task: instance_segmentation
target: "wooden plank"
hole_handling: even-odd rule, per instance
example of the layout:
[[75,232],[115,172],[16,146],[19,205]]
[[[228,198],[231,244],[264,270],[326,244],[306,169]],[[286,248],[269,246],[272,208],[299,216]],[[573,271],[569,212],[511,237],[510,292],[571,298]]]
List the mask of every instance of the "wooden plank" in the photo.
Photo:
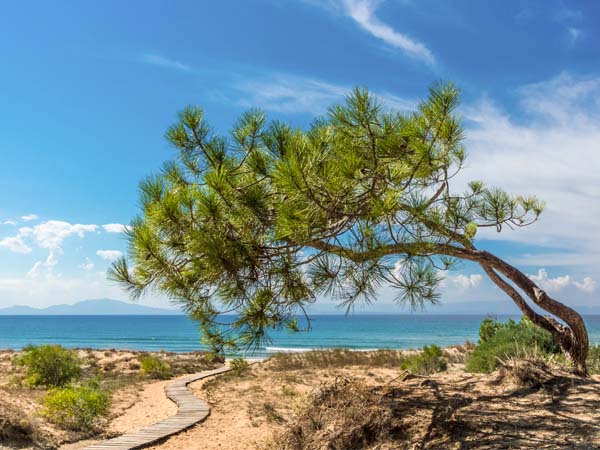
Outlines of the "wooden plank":
[[226,366],[221,368],[189,375],[167,384],[165,388],[165,393],[168,398],[179,406],[177,414],[157,423],[144,427],[137,431],[111,439],[87,447],[83,450],[130,450],[143,447],[182,431],[206,419],[210,413],[210,407],[207,403],[193,395],[187,384],[209,377],[227,372],[232,369]]

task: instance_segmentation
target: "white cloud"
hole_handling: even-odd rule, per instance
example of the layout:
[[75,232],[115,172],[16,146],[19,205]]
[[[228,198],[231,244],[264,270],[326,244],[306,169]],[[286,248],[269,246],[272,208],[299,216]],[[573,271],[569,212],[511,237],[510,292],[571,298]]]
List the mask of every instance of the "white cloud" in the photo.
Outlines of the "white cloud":
[[84,270],[85,271],[89,271],[93,270],[95,266],[93,262],[88,258],[86,258],[85,262],[81,264],[78,266],[79,268]]
[[26,254],[31,253],[32,249],[24,242],[21,236],[15,236],[13,237],[6,237],[0,240],[0,247],[5,248],[12,252]]
[[475,288],[479,286],[483,278],[481,274],[473,274],[469,275],[459,274],[457,275],[450,275],[446,278],[448,282],[452,284],[459,289],[464,290]]
[[594,280],[590,277],[585,277],[581,283],[577,282],[574,282],[574,285],[579,289],[587,293],[592,293],[596,290],[597,284],[595,280]]
[[26,277],[0,277],[0,306],[10,306],[16,304],[25,304],[31,306],[47,306],[52,304],[73,302],[91,298],[110,298],[123,299],[124,295],[118,287],[107,282],[105,272],[91,272],[75,277],[67,277],[50,272],[46,273],[40,273],[41,267],[41,263],[34,267]]
[[459,296],[463,298],[465,293],[470,290],[474,290],[475,288],[479,287],[483,279],[482,275],[478,274],[468,274],[460,273],[456,274],[446,271],[440,271],[439,275],[441,278],[441,287],[444,291],[444,297],[446,298]]
[[36,277],[40,274],[42,266],[42,261],[37,261],[27,273],[27,277],[30,278]]
[[28,254],[32,252],[32,248],[25,240],[33,240],[38,247],[49,250],[47,257],[43,264],[38,261],[30,271],[30,274],[36,274],[40,269],[42,265],[47,268],[50,269],[56,265],[58,261],[58,256],[63,253],[61,245],[65,238],[74,235],[83,237],[86,233],[96,231],[97,225],[72,224],[62,221],[49,221],[30,227],[20,227],[16,236],[11,236],[0,239],[0,248],[5,248],[12,252]]
[[141,61],[147,64],[153,65],[164,68],[171,69],[184,72],[193,72],[193,68],[190,66],[181,62],[161,56],[161,55],[150,53],[146,53],[141,56]]
[[109,223],[111,224],[106,224],[102,225],[102,226],[105,231],[105,232],[112,233],[122,233],[126,231],[128,227],[125,225],[117,223]]
[[95,253],[102,258],[108,261],[113,261],[121,257],[123,254],[121,251],[117,250],[99,250]]
[[600,262],[600,242],[597,238],[598,220],[600,213],[600,184],[597,177],[600,172],[600,77],[575,77],[563,74],[548,81],[524,86],[518,90],[522,114],[520,118],[511,117],[486,98],[463,109],[467,120],[466,145],[469,155],[462,177],[463,181],[479,179],[517,194],[534,194],[546,201],[547,205],[539,223],[527,228],[514,231],[504,230],[501,234],[483,230],[480,237],[518,241],[549,247],[554,254],[568,251],[570,260],[579,254],[588,261],[595,261],[596,268]]
[[546,270],[542,268],[538,270],[538,273],[534,275],[528,275],[530,279],[540,286],[543,289],[551,293],[556,293],[561,291],[567,287],[572,286],[587,293],[591,293],[595,291],[596,287],[596,283],[592,278],[588,277],[584,278],[582,282],[577,282],[569,275],[558,276],[553,278],[549,276]]
[[431,64],[435,63],[435,59],[432,53],[423,43],[416,41],[409,37],[395,30],[390,26],[384,23],[376,16],[375,11],[380,2],[376,0],[342,0],[342,6],[345,14],[352,18],[360,27],[375,37],[382,40],[389,45],[402,50],[409,56],[416,58]]
[[44,266],[48,268],[52,268],[53,267],[57,264],[58,260],[58,254],[62,254],[62,250],[51,250],[48,255],[45,261]]
[[93,232],[98,228],[97,225],[89,224],[73,224],[62,221],[51,220],[40,224],[33,227],[32,234],[35,240],[40,247],[48,249],[59,249],[61,246],[64,239],[72,235],[76,235],[83,239],[85,233]]
[[432,52],[425,44],[421,43],[406,35],[397,31],[389,25],[385,23],[375,14],[377,7],[383,2],[380,0],[304,0],[304,2],[315,6],[322,7],[336,14],[342,14],[350,18],[362,29],[376,38],[381,40],[391,47],[398,48],[410,57],[421,60],[429,64],[435,64],[435,58]]
[[[332,105],[343,101],[344,97],[351,93],[352,87],[334,84],[317,79],[284,74],[274,74],[251,78],[245,77],[242,81],[234,82],[233,87],[237,91],[238,102],[246,107],[259,107],[267,110],[288,113],[302,113],[320,114],[325,112]],[[386,108],[396,110],[410,110],[415,106],[416,102],[404,99],[385,92],[374,93]]]
[[21,220],[25,221],[29,221],[36,220],[39,218],[38,215],[34,214],[29,214],[27,215],[21,216]]
[[3,220],[5,221],[0,221],[0,225],[8,225],[13,226],[17,225],[17,221],[13,220]]
[[534,281],[537,284],[543,289],[549,292],[558,292],[573,283],[569,275],[555,277],[551,279],[545,269],[540,269],[536,275],[528,275],[530,279]]

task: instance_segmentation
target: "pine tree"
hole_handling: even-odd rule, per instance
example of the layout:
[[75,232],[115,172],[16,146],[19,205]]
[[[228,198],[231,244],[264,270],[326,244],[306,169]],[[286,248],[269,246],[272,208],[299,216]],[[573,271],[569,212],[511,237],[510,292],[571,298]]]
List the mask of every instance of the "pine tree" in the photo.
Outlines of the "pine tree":
[[[123,285],[134,298],[152,288],[181,303],[201,325],[205,341],[217,350],[236,345],[257,345],[268,338],[268,330],[285,326],[298,330],[297,316],[319,296],[334,296],[344,308],[376,300],[379,287],[385,284],[395,288],[397,301],[417,308],[438,301],[442,271],[452,269],[459,260],[475,261],[532,322],[551,333],[578,370],[584,374],[589,338],[580,314],[552,298],[523,273],[495,255],[476,247],[475,237],[479,228],[525,227],[537,221],[544,207],[535,197],[513,196],[475,180],[464,193],[451,188],[464,163],[463,129],[456,111],[460,93],[454,85],[439,83],[430,88],[428,97],[410,114],[388,113],[367,90],[355,89],[349,97],[303,131],[277,121],[268,124],[264,113],[254,109],[242,115],[228,138],[212,133],[200,108],[187,107],[165,136],[178,150],[177,158],[166,164],[160,174],[149,177],[140,184],[141,212],[128,230],[129,256],[114,263],[109,276]],[[240,314],[230,327],[218,323],[223,313]]]

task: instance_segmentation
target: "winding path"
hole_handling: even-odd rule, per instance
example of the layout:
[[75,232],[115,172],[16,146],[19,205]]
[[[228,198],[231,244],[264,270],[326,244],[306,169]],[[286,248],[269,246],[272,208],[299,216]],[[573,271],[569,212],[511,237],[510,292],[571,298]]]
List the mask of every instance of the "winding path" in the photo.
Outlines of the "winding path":
[[232,370],[228,365],[214,370],[197,373],[180,378],[166,385],[165,390],[166,396],[178,405],[178,413],[157,423],[142,428],[135,432],[127,434],[86,447],[82,450],[126,450],[135,449],[149,445],[188,428],[206,419],[210,413],[210,407],[206,402],[194,396],[187,386],[193,382]]

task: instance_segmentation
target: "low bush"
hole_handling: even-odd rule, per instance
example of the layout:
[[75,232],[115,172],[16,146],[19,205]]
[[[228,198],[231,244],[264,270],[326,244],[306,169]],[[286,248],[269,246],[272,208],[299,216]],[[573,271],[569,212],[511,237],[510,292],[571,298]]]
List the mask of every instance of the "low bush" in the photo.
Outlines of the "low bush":
[[42,413],[48,420],[62,428],[74,431],[91,431],[98,428],[101,421],[109,412],[110,401],[110,397],[108,393],[101,389],[97,382],[92,381],[85,385],[51,389],[43,401],[43,408]]
[[433,344],[429,346],[424,346],[422,351],[418,354],[406,356],[400,367],[415,374],[424,375],[428,375],[444,371],[447,369],[447,363],[442,349]]
[[519,323],[511,319],[503,323],[489,318],[483,321],[480,330],[480,339],[478,344],[468,356],[465,368],[468,372],[489,373],[498,368],[504,359],[519,356],[533,352],[548,356],[560,353],[560,349],[550,333],[536,326],[524,316]]
[[240,376],[244,374],[249,368],[249,364],[248,363],[245,359],[240,357],[241,358],[235,358],[230,361],[230,366],[232,370],[235,375]]
[[22,355],[17,359],[17,363],[25,368],[25,383],[30,386],[60,387],[64,386],[81,375],[81,363],[75,351],[66,349],[59,345],[43,345],[39,346],[29,346],[24,349]]
[[172,377],[173,373],[172,369],[169,363],[163,360],[156,356],[152,355],[143,355],[138,358],[140,363],[140,371],[142,375],[153,379],[157,379],[164,380],[168,379]]
[[587,364],[589,373],[593,375],[600,374],[600,345],[591,345],[589,351],[587,360]]

